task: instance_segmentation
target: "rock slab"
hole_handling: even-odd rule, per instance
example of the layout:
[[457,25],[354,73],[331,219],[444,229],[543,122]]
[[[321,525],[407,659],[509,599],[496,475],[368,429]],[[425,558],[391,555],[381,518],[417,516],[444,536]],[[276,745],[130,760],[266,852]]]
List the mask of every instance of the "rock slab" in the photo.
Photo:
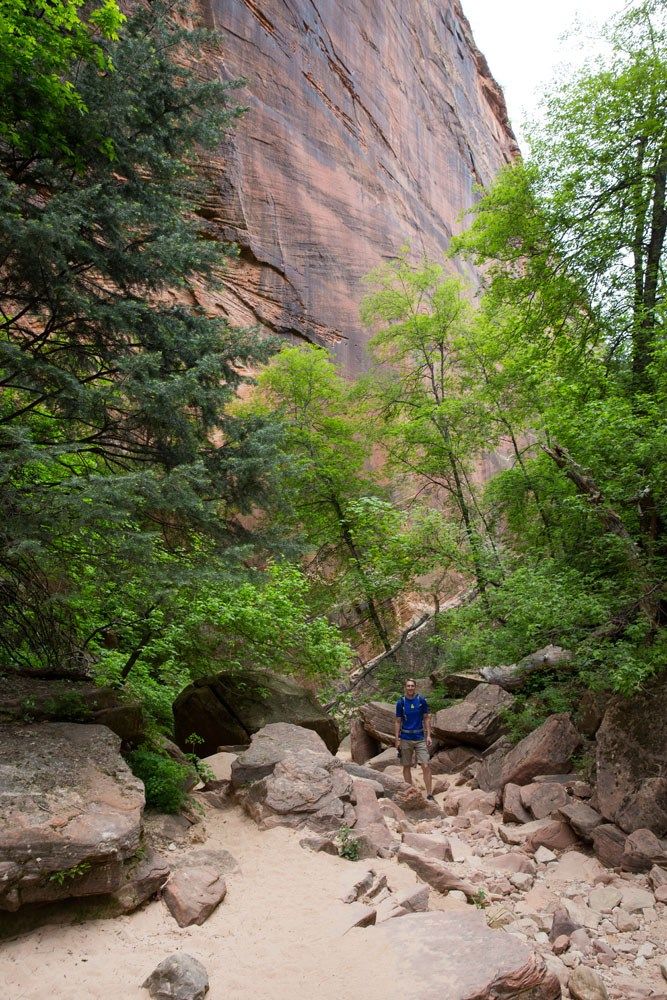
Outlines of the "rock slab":
[[122,886],[125,875],[124,864],[139,848],[145,790],[119,754],[121,739],[104,726],[69,723],[45,723],[19,727],[0,727],[0,865],[5,875],[0,883],[0,909],[14,911],[24,904],[111,893]]
[[396,996],[413,995],[417,982],[419,1000],[534,1000],[556,1000],[561,997],[561,987],[555,976],[548,971],[543,959],[512,935],[490,929],[482,913],[471,908],[471,913],[464,910],[407,914],[399,920],[391,920],[378,926],[373,933],[382,936],[389,954],[397,955]]
[[522,740],[507,754],[502,763],[501,782],[503,786],[510,782],[520,785],[529,784],[537,775],[567,773],[572,756],[581,744],[581,738],[567,714],[558,714],[550,717],[545,723]]
[[227,889],[225,881],[214,867],[205,865],[180,868],[172,874],[163,891],[163,898],[170,912],[181,928],[194,924],[201,925],[225,897]]

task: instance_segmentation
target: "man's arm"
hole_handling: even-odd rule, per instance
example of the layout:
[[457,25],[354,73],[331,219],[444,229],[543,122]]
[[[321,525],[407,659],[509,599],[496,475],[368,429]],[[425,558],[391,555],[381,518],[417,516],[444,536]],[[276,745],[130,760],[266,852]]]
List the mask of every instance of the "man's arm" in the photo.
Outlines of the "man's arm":
[[398,715],[399,711],[397,707],[394,723],[395,737],[395,745],[398,750],[400,743],[400,735],[402,724],[402,713]]
[[432,717],[430,712],[427,712],[424,716],[424,725],[426,742],[429,747],[432,742],[431,731],[431,727]]

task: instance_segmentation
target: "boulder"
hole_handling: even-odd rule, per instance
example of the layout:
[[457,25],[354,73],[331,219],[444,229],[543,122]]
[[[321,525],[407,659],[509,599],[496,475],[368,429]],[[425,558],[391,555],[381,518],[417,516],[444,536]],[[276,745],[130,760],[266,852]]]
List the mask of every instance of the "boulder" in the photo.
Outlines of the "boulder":
[[163,900],[181,928],[194,924],[201,925],[225,897],[227,889],[225,881],[214,867],[205,865],[183,867],[173,873],[163,890]]
[[521,794],[521,787],[512,783],[508,783],[503,790],[503,822],[521,824],[529,822],[532,818],[522,801]]
[[507,691],[519,690],[533,673],[551,670],[572,662],[573,652],[554,645],[549,645],[528,655],[512,665],[481,668],[481,677],[490,684],[499,685]]
[[425,912],[428,910],[429,898],[429,887],[425,885],[423,886],[416,886],[402,891],[395,894],[394,900],[397,905],[408,912]]
[[568,824],[560,820],[545,820],[540,827],[529,835],[525,842],[526,848],[534,851],[542,846],[554,851],[567,850],[579,844],[576,836]]
[[626,839],[626,835],[615,825],[602,823],[596,826],[592,832],[593,848],[596,854],[603,863],[610,867],[620,867],[623,858]]
[[367,761],[367,766],[374,770],[382,771],[389,767],[396,766],[399,762],[398,753],[394,746],[386,749]]
[[133,776],[119,753],[121,739],[104,726],[69,723],[45,723],[19,727],[0,727],[0,784],[3,806],[0,812],[0,863],[5,871],[0,885],[0,910],[14,911],[24,904],[111,893],[120,888],[125,878],[124,862],[132,857],[139,849],[144,801],[143,784]]
[[625,843],[620,865],[623,870],[635,872],[647,872],[655,865],[667,867],[667,852],[659,839],[650,830],[640,829],[630,834]]
[[494,871],[499,871],[512,874],[521,873],[530,875],[534,875],[537,871],[537,867],[534,861],[525,854],[520,852],[510,852],[502,855],[489,857],[485,858],[485,867]]
[[442,861],[452,861],[453,859],[450,843],[446,838],[436,834],[428,834],[407,832],[403,836],[403,845],[420,853],[428,855]]
[[442,689],[447,697],[451,698],[460,697],[464,697],[476,688],[481,683],[485,683],[480,674],[475,672],[459,672],[444,674],[435,672],[430,676],[435,685]]
[[432,857],[421,853],[405,846],[400,847],[397,857],[398,861],[407,865],[423,880],[439,892],[444,894],[453,890],[463,892],[468,899],[472,900],[479,888],[461,879],[452,868]]
[[[352,795],[354,802],[354,811],[356,819],[354,826],[354,835],[356,839],[363,837],[366,847],[371,847],[375,854],[385,851],[391,852],[395,845],[395,841],[386,824],[374,791],[363,779],[352,779]],[[369,852],[367,850],[363,852],[367,856]]]
[[154,1000],[202,1000],[209,989],[209,982],[207,973],[200,961],[185,953],[177,953],[163,960],[144,982],[142,987],[149,990],[150,997]]
[[561,995],[561,987],[556,977],[547,970],[544,960],[513,935],[490,929],[482,912],[466,907],[452,911],[407,914],[400,919],[383,922],[373,932],[387,952],[401,957],[397,967],[394,996],[415,995],[415,984],[419,984],[417,993],[420,997],[447,1000],[490,1000],[513,997],[528,1000],[557,1000]]
[[[252,735],[271,723],[287,723],[317,732],[333,754],[339,746],[338,727],[309,691],[290,678],[259,670],[224,672],[195,681],[183,690],[173,705],[175,740],[184,751],[195,750],[201,757],[216,753],[221,745],[248,744]],[[194,748],[188,740],[193,733],[200,737]]]
[[252,784],[243,794],[242,801],[247,811],[263,829],[279,826],[299,828],[307,825],[318,833],[336,832],[342,824],[351,826],[354,821],[354,812],[349,802],[353,784],[340,760],[329,755],[302,751],[288,755],[277,763],[271,774]]
[[470,765],[477,763],[481,758],[480,753],[472,748],[460,746],[442,750],[435,753],[431,759],[431,770],[434,775],[443,774],[454,774],[460,772]]
[[667,678],[663,676],[633,698],[614,697],[610,701],[597,734],[596,744],[597,806],[603,816],[626,833],[631,833],[639,829],[648,829],[658,837],[667,835]]
[[119,913],[130,913],[137,909],[161,890],[169,877],[170,871],[169,863],[155,851],[148,849],[144,856],[126,865],[122,884],[111,894],[109,902],[116,904]]
[[567,714],[558,714],[550,717],[545,723],[522,740],[507,754],[503,761],[500,779],[503,786],[509,782],[521,785],[529,783],[536,775],[546,773],[567,773],[572,756],[581,744],[581,739]]
[[381,744],[366,732],[363,722],[360,718],[355,717],[351,720],[350,729],[350,752],[351,760],[356,763],[362,765],[374,757],[380,752]]
[[526,809],[530,811],[535,819],[543,819],[557,814],[560,807],[566,805],[568,801],[567,793],[562,785],[554,782],[543,782],[539,783],[533,783],[522,787],[520,793],[522,803]]
[[508,738],[503,736],[498,739],[484,754],[481,762],[476,770],[476,778],[480,788],[486,791],[497,790],[503,788],[502,771],[505,759],[512,749],[512,744]]
[[362,721],[366,733],[381,744],[392,745],[395,741],[394,729],[395,725],[395,704],[382,702],[371,702],[359,707],[359,715]]
[[608,692],[585,690],[582,695],[575,713],[574,722],[579,732],[588,739],[594,739],[603,719],[606,708],[611,696]]
[[569,822],[575,832],[584,840],[591,842],[593,832],[598,825],[602,822],[602,818],[598,812],[584,802],[578,800],[567,803],[559,808],[559,814]]
[[514,697],[494,684],[480,684],[458,704],[437,712],[433,718],[432,731],[433,738],[446,743],[462,743],[484,748],[488,748],[501,734],[503,713],[513,703]]
[[549,939],[552,943],[562,936],[568,937],[582,926],[580,923],[573,919],[568,911],[565,907],[558,907],[554,912],[552,920],[551,928],[549,932]]
[[330,752],[318,734],[309,729],[286,723],[274,723],[266,726],[253,735],[250,747],[236,758],[231,765],[231,779],[233,786],[237,788],[243,785],[257,781],[271,774],[278,762],[288,757],[306,750],[323,757],[331,757]]

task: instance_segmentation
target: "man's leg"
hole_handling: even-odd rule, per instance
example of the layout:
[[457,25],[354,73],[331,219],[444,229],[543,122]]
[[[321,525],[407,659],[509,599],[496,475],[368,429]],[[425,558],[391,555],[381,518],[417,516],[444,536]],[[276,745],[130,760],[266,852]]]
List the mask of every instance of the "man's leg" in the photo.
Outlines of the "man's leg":
[[410,766],[405,766],[404,764],[403,769],[403,778],[406,783],[412,785],[412,770]]
[[432,795],[432,776],[430,764],[421,764],[422,769],[423,777],[427,795]]

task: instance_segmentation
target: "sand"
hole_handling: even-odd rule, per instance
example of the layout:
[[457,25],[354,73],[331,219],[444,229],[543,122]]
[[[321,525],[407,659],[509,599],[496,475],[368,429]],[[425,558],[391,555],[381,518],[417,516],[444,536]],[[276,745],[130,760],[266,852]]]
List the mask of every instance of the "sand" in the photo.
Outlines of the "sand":
[[328,855],[312,853],[298,846],[301,833],[280,828],[263,832],[235,806],[225,810],[206,810],[206,842],[193,848],[226,848],[238,860],[242,873],[226,876],[228,892],[225,900],[203,926],[180,929],[160,900],[131,915],[67,926],[48,926],[0,946],[0,979],[2,1000],[146,1000],[148,994],[140,985],[161,960],[175,951],[186,951],[202,961],[210,974],[210,1000],[338,1000],[346,996],[362,995],[365,1000],[391,999],[396,960],[373,939],[373,928],[346,930],[350,910],[336,898],[341,882],[351,877],[355,868],[369,867],[387,874],[391,888],[400,889],[417,884],[415,875],[405,867],[380,859],[356,864]]

